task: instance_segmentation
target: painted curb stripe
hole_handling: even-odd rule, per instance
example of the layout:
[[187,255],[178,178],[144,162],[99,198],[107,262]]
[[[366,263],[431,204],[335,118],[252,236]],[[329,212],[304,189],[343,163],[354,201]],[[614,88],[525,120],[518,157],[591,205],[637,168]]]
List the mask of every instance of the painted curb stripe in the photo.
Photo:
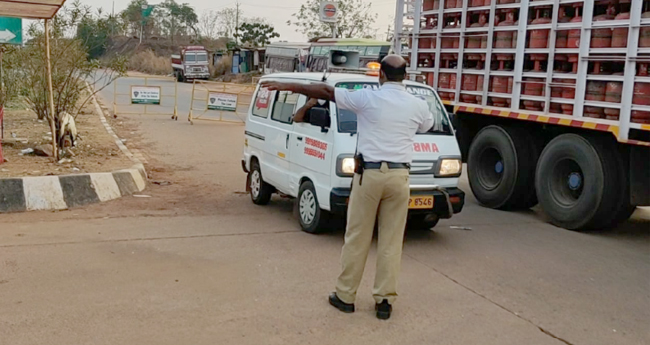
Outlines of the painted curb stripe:
[[116,172],[112,174],[118,187],[121,195],[125,196],[131,195],[139,191],[138,190],[135,182],[133,179],[131,174],[127,172]]
[[70,207],[75,207],[99,202],[100,200],[94,188],[89,175],[74,175],[72,176],[63,176],[59,177],[60,182],[66,204]]
[[121,197],[120,189],[119,188],[112,173],[97,173],[90,175],[92,185],[100,201],[104,202],[116,199]]
[[54,176],[47,176],[45,177],[36,177],[24,178],[23,182],[26,205],[26,209],[30,211],[35,210],[49,210],[66,209],[67,205],[65,201],[61,184],[58,177]]
[[26,206],[24,188],[22,179],[0,179],[0,213],[5,212],[19,212],[26,211]]

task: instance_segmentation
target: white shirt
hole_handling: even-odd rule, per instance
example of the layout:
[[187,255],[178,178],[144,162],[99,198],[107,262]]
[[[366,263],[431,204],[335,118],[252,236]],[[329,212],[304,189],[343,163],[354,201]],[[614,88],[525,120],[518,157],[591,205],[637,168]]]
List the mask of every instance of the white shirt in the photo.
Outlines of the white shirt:
[[353,111],[357,116],[358,152],[362,154],[366,162],[378,162],[411,163],[416,132],[424,133],[432,128],[434,121],[427,102],[408,93],[404,85],[400,83],[384,83],[379,90],[363,89],[355,91],[339,88],[335,89],[335,100],[338,108]]

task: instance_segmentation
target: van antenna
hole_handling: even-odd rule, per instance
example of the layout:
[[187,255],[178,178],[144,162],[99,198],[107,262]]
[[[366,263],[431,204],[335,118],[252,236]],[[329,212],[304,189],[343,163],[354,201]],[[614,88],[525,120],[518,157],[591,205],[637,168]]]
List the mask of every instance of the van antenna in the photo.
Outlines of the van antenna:
[[321,80],[321,82],[326,82],[328,77],[328,72],[329,72],[328,68],[325,68],[323,76]]

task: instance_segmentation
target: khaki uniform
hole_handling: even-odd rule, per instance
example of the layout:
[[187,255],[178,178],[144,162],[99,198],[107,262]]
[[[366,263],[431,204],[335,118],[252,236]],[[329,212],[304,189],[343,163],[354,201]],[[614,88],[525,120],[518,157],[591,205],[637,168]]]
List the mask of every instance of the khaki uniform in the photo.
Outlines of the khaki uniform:
[[337,295],[344,303],[354,303],[358,287],[361,281],[368,254],[372,241],[374,231],[375,219],[379,220],[377,267],[373,292],[373,296],[376,302],[381,303],[385,298],[392,305],[397,295],[397,284],[400,268],[404,234],[408,211],[409,189],[409,173],[407,169],[389,169],[385,162],[380,169],[365,169],[361,185],[359,183],[360,175],[355,175],[348,210],[348,223],[341,260],[343,269],[337,281],[336,290]]

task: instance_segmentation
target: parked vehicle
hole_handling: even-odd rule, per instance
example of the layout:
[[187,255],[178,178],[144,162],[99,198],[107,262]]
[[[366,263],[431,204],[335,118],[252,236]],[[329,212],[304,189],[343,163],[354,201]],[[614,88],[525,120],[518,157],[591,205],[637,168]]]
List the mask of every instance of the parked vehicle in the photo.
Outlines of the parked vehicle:
[[[444,102],[455,114],[455,124],[472,191],[482,205],[497,209],[525,209],[539,204],[554,225],[573,230],[585,230],[611,227],[630,217],[636,206],[650,206],[650,0],[597,1],[593,0],[577,1],[482,0],[454,1],[422,0],[410,1],[398,0],[394,49],[410,60],[410,70],[420,72],[420,80],[437,89]],[[401,49],[405,40],[409,48]],[[410,25],[413,20],[420,25]]]
[[264,73],[267,74],[283,72],[302,72],[306,71],[306,67],[307,57],[309,53],[310,43],[300,43],[278,42],[276,43],[272,43],[266,47],[265,58],[266,59],[265,64]]
[[364,66],[371,62],[378,62],[389,53],[390,47],[390,43],[385,41],[381,41],[366,39],[343,39],[323,38],[311,44],[311,48],[307,65],[308,69],[312,72],[321,72],[327,69],[330,50],[353,51],[358,52],[361,65]]
[[172,55],[172,66],[175,78],[180,82],[184,82],[196,79],[206,80],[210,78],[208,55],[207,50],[202,46],[185,46],[180,48],[180,53]]
[[[357,133],[356,114],[346,110],[339,110],[334,102],[327,102],[318,110],[311,109],[309,123],[292,123],[293,114],[307,101],[305,96],[283,92],[269,91],[258,86],[246,120],[245,143],[242,166],[247,175],[247,185],[253,202],[260,205],[267,204],[275,192],[297,199],[300,212],[300,223],[303,230],[310,233],[325,231],[329,217],[346,214],[354,170],[354,154],[356,149]],[[464,192],[457,187],[462,168],[459,148],[447,114],[435,91],[426,85],[408,82],[406,87],[409,91],[426,99],[435,118],[435,125],[429,132],[417,135],[414,147],[414,160],[410,174],[411,192],[409,223],[414,226],[431,228],[442,218],[448,218],[461,211],[464,204]],[[355,89],[379,87],[377,77],[347,73],[332,73],[327,76],[326,82],[334,87]],[[272,80],[309,83],[319,82],[324,78],[322,73],[286,73],[264,76],[261,81]]]

